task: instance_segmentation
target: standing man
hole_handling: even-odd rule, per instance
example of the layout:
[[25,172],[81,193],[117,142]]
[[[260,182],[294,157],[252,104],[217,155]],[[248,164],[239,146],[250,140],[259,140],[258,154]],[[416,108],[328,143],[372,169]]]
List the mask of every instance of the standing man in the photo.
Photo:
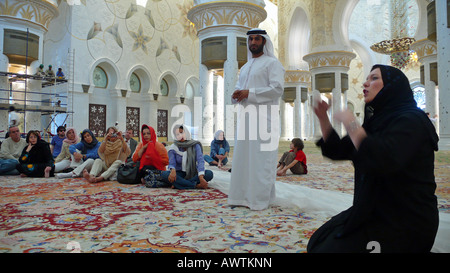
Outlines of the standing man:
[[9,127],[13,127],[19,126],[20,122],[20,118],[16,111],[14,106],[10,106],[9,109]]
[[238,103],[237,110],[237,133],[232,163],[232,170],[230,188],[228,199],[228,205],[246,206],[253,210],[262,210],[268,208],[275,198],[275,187],[276,173],[273,168],[277,162],[279,134],[279,100],[283,91],[285,69],[273,54],[273,45],[265,30],[253,29],[247,32],[248,54],[248,61],[241,69],[239,79],[232,97],[233,103]]
[[3,141],[0,152],[0,175],[17,175],[20,173],[16,170],[16,166],[19,162],[18,160],[24,148],[28,145],[26,141],[20,137],[20,131],[17,126],[13,126],[9,128],[9,137]]

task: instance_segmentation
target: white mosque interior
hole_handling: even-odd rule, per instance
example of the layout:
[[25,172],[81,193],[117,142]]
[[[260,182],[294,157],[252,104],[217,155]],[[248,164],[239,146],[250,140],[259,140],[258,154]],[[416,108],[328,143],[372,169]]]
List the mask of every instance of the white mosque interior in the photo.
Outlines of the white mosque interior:
[[[257,27],[267,30],[274,44],[276,54],[286,70],[284,92],[280,105],[281,139],[288,140],[297,137],[314,141],[321,133],[312,108],[312,97],[317,94],[332,103],[330,114],[349,107],[362,122],[364,114],[362,85],[372,65],[380,63],[399,67],[408,77],[418,105],[432,117],[440,137],[440,149],[450,150],[450,116],[448,108],[450,104],[449,64],[450,26],[448,12],[448,1],[404,0],[255,0],[248,1],[168,0],[119,0],[115,1],[95,0],[1,0],[0,5],[0,138],[4,138],[7,128],[9,106],[13,105],[20,116],[22,133],[33,129],[54,134],[57,127],[64,124],[82,130],[89,127],[100,138],[109,126],[117,125],[120,130],[133,128],[137,139],[140,126],[147,124],[155,128],[160,141],[172,141],[171,128],[176,123],[181,122],[189,126],[194,138],[209,144],[215,131],[221,129],[225,131],[227,139],[232,140],[235,134],[234,107],[230,101],[240,68],[246,61],[246,33],[249,29]],[[61,67],[65,77],[38,76],[41,63],[46,71],[51,64],[54,74]],[[345,129],[334,123],[339,133],[345,134]]]

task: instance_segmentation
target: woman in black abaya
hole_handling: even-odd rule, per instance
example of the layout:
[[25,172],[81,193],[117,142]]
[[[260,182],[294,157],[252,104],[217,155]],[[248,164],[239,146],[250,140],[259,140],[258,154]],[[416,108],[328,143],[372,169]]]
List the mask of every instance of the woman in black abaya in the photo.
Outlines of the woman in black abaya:
[[27,146],[23,148],[21,156],[19,158],[19,162],[16,166],[16,169],[20,172],[22,177],[47,177],[54,176],[54,161],[49,145],[46,141],[42,140],[38,131],[31,130],[28,133],[26,138]]
[[393,67],[381,65],[374,65],[364,85],[365,115],[363,126],[359,125],[352,113],[348,110],[336,114],[334,118],[345,126],[348,135],[341,139],[332,127],[327,114],[328,104],[323,101],[318,102],[314,110],[320,122],[323,137],[316,144],[321,147],[323,155],[334,160],[352,160],[355,168],[355,180],[353,206],[333,217],[313,234],[308,244],[307,252],[368,252],[372,250],[371,244],[375,244],[381,252],[429,252],[433,245],[439,224],[437,204],[435,193],[436,185],[434,177],[434,153],[438,148],[438,138],[434,127],[425,113],[417,107],[407,77],[399,70]]

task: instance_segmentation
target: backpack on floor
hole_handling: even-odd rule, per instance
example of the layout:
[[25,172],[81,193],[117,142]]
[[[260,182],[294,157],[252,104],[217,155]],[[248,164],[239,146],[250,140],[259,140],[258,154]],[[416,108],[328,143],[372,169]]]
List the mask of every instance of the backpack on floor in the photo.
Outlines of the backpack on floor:
[[121,165],[118,170],[117,175],[117,180],[119,183],[126,184],[139,184],[141,183],[139,174],[139,170],[140,162],[135,162],[131,161]]

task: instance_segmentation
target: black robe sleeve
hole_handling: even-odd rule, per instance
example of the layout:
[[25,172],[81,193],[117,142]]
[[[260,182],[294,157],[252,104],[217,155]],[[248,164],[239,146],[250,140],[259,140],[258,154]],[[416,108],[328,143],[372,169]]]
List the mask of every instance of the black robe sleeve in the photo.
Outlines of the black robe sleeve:
[[326,143],[322,137],[316,144],[317,146],[321,147],[322,155],[327,157],[333,160],[351,160],[353,155],[356,150],[349,136],[345,136],[342,140],[334,129],[333,129],[328,137]]

